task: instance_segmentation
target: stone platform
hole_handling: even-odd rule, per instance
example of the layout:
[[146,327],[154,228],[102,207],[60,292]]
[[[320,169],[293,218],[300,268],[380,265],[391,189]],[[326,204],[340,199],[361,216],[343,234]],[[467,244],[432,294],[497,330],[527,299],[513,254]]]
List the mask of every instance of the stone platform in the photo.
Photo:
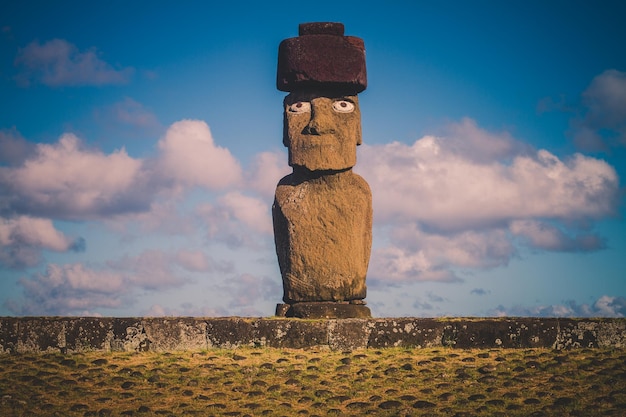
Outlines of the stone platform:
[[357,318],[364,319],[372,317],[370,309],[362,303],[356,304],[357,303],[319,302],[302,302],[293,304],[278,304],[276,310],[276,316],[280,317],[314,319],[340,319]]
[[605,347],[626,348],[626,319],[502,318],[398,318],[309,320],[281,318],[242,318],[238,317],[208,318],[175,317],[159,318],[33,317],[0,317],[0,353],[49,352],[69,353],[92,350],[103,351],[166,351],[197,350],[213,348],[235,348],[245,346],[279,348],[326,348],[334,350],[349,350],[367,348],[408,347],[490,348],[546,348],[557,349]]

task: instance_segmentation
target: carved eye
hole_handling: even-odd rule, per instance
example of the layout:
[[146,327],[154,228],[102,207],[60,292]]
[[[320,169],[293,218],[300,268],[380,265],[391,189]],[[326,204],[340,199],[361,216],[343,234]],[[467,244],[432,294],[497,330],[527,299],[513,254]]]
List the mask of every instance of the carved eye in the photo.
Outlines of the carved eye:
[[332,106],[334,111],[341,113],[349,113],[353,111],[355,107],[353,103],[349,101],[343,100],[338,100],[333,102]]
[[294,113],[303,113],[310,112],[311,106],[309,102],[304,102],[300,101],[293,104],[288,107],[288,111]]

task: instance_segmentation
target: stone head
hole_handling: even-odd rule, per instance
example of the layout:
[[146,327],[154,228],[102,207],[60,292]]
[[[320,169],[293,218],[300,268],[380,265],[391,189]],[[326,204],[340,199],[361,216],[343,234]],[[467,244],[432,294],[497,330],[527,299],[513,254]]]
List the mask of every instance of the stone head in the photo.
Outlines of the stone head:
[[344,28],[342,23],[317,22],[301,24],[298,37],[286,39],[279,46],[277,81],[277,89],[291,93],[284,99],[284,120],[283,143],[289,150],[289,166],[302,167],[312,171],[341,170],[352,168],[356,163],[356,146],[361,144],[360,112],[357,94],[366,88],[365,51],[362,39],[343,35]]
[[359,104],[357,95],[318,91],[299,91],[290,93],[284,100],[284,124],[283,143],[289,150],[289,165],[293,167],[303,167],[311,171],[326,170],[342,170],[352,168],[356,163],[356,146],[361,144],[361,129]]

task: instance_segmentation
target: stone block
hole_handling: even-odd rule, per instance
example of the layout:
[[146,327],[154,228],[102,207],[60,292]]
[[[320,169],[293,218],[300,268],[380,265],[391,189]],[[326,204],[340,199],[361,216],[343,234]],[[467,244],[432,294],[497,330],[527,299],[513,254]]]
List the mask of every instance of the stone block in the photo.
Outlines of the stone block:
[[368,348],[374,348],[403,347],[414,347],[423,348],[441,346],[443,334],[444,325],[435,319],[403,318],[388,318],[375,320],[370,324],[371,330],[369,335]]
[[65,348],[69,351],[77,352],[88,350],[105,350],[110,348],[109,336],[109,332],[111,328],[113,319],[109,318],[82,317],[80,318],[71,318],[66,320],[65,333]]
[[445,324],[441,343],[446,346],[469,349],[470,348],[525,348],[552,347],[557,337],[558,329],[558,319],[521,318],[513,319],[459,319],[441,320]]
[[331,320],[328,324],[328,344],[331,350],[337,350],[348,351],[367,348],[369,336],[371,329],[368,319],[345,319],[343,320]]
[[324,88],[347,90],[355,94],[364,90],[367,86],[367,78],[365,62],[365,51],[363,39],[352,36],[343,36],[343,25],[323,22],[300,25],[300,36],[283,40],[279,46],[278,58],[277,87],[280,91],[293,91],[297,89]]
[[259,332],[257,344],[260,345],[275,348],[286,348],[297,349],[328,345],[328,331],[326,321],[318,320],[287,320],[276,319],[272,320],[258,320],[257,324]]
[[158,351],[171,351],[182,350],[205,349],[208,347],[207,336],[207,324],[205,320],[196,318],[184,317],[182,318],[152,318],[143,320],[146,336],[151,342],[151,350]]
[[107,334],[107,342],[108,350],[115,351],[150,351],[152,341],[148,337],[145,331],[141,318],[116,318],[111,321],[111,326]]
[[223,318],[207,320],[207,343],[209,348],[215,347],[230,348],[236,348],[242,346],[254,346],[260,343],[260,338],[258,334],[256,323],[253,319],[246,319],[233,317],[231,318]]
[[287,317],[317,319],[336,319],[359,318],[371,318],[371,312],[369,308],[364,305],[344,303],[328,302],[305,302],[292,304],[286,313]]
[[66,324],[66,319],[55,317],[29,317],[27,318],[21,318],[18,322],[18,340],[17,351],[21,353],[28,352],[66,352],[66,341],[65,336]]
[[16,353],[18,345],[18,321],[19,319],[11,317],[8,317],[0,319],[0,354],[7,353]]

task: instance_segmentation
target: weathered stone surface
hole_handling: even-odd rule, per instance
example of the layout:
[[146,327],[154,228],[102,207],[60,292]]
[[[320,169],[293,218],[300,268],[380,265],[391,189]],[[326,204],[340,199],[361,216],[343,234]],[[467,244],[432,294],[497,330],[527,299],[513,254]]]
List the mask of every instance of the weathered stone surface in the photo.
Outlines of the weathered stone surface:
[[556,337],[553,347],[557,349],[578,348],[582,347],[587,348],[612,346],[620,348],[626,347],[626,321],[622,320],[600,319],[581,319],[577,320],[557,320],[556,324],[557,328]]
[[327,322],[319,320],[315,321],[287,320],[258,320],[257,325],[259,332],[259,339],[263,342],[265,346],[279,348],[291,348],[296,349],[328,345],[328,335]]
[[154,318],[149,320],[144,320],[144,325],[146,336],[151,342],[151,350],[160,351],[188,350],[197,349],[204,349],[208,348],[207,335],[207,326],[205,322],[192,318]]
[[290,307],[290,305],[288,304],[279,303],[278,305],[277,303],[275,315],[277,317],[287,317],[287,313]]
[[207,335],[208,347],[216,347],[235,348],[241,346],[254,346],[259,342],[259,346],[263,346],[258,335],[255,330],[254,321],[242,318],[229,318],[225,319],[218,319],[207,321]]
[[315,22],[300,25],[300,37],[283,40],[279,48],[277,86],[279,90],[292,92],[284,99],[284,119],[283,142],[289,150],[289,165],[293,167],[293,173],[281,179],[278,185],[272,210],[276,248],[284,289],[283,301],[294,306],[284,312],[277,309],[278,313],[299,317],[362,317],[371,315],[366,307],[357,308],[306,306],[296,304],[304,302],[337,302],[361,300],[366,296],[365,280],[371,251],[372,207],[371,191],[365,180],[351,171],[356,162],[356,146],[361,144],[360,108],[356,94],[366,88],[365,57],[363,41],[359,38],[343,36],[344,28],[341,23]]
[[101,318],[86,317],[82,318],[76,318],[68,320],[65,330],[65,348],[70,351],[95,350],[103,350],[110,349],[109,333],[112,323],[112,319],[108,318]]
[[355,94],[364,90],[367,85],[364,42],[361,38],[350,36],[343,36],[344,29],[342,24],[336,23],[318,22],[300,25],[299,37],[284,39],[279,46],[277,80],[277,88],[282,91],[291,91],[295,89],[318,88],[331,88],[351,91]]
[[114,351],[146,351],[150,350],[151,342],[146,335],[142,319],[138,318],[121,318],[112,320],[107,339],[109,350]]
[[361,118],[358,97],[354,95],[346,96],[330,91],[300,91],[289,94],[284,101],[284,120],[283,143],[288,149],[289,165],[295,169],[302,168],[299,175],[308,177],[323,175],[328,172],[315,173],[310,171],[338,171],[352,168],[356,163],[356,147],[362,143]]
[[372,326],[368,320],[364,319],[347,319],[345,320],[334,320],[328,322],[328,341],[329,347],[333,350],[351,350],[367,348]]
[[289,303],[315,301],[346,301],[366,298],[365,282],[371,248],[372,213],[370,192],[367,183],[357,175],[348,171],[306,180],[292,174],[284,178],[277,187],[273,213],[275,240],[280,269],[283,278],[284,302]]
[[299,36],[310,35],[316,35],[323,34],[339,36],[343,36],[344,34],[345,28],[343,24],[339,22],[311,22],[307,23],[303,23],[299,24]]
[[208,347],[236,348],[241,346],[258,347],[301,348],[322,345],[327,345],[328,341],[326,323],[321,321],[275,320],[233,318],[207,319],[206,323]]
[[18,323],[18,351],[23,352],[65,351],[66,345],[65,331],[67,326],[67,320],[59,318],[34,318]]
[[342,302],[305,302],[292,304],[286,312],[285,317],[296,318],[325,319],[367,318],[371,318],[371,312],[369,308],[364,305],[359,305]]
[[350,350],[363,348],[410,347],[420,348],[443,346],[454,348],[543,348],[564,349],[607,347],[624,348],[626,344],[626,319],[568,319],[546,318],[474,319],[458,318],[444,319],[402,318],[364,319],[334,319],[314,320],[263,318],[118,318],[0,317],[0,353],[55,352],[69,353],[89,350],[108,351],[135,351],[192,350],[208,348],[236,348],[241,346],[287,348],[327,348],[337,350]]
[[16,353],[18,346],[18,319],[10,317],[0,319],[0,354],[5,353]]
[[432,319],[399,318],[395,319],[386,319],[374,320],[371,324],[371,329],[368,343],[368,347],[373,348],[400,347],[413,346],[423,348],[437,346],[441,346],[442,343],[444,324]]
[[466,320],[456,321],[452,319],[446,322],[442,338],[443,345],[462,348],[471,347],[531,348],[540,347],[551,347],[555,340],[558,331],[559,319],[550,319],[528,318],[520,321],[516,319],[478,319],[470,326]]

